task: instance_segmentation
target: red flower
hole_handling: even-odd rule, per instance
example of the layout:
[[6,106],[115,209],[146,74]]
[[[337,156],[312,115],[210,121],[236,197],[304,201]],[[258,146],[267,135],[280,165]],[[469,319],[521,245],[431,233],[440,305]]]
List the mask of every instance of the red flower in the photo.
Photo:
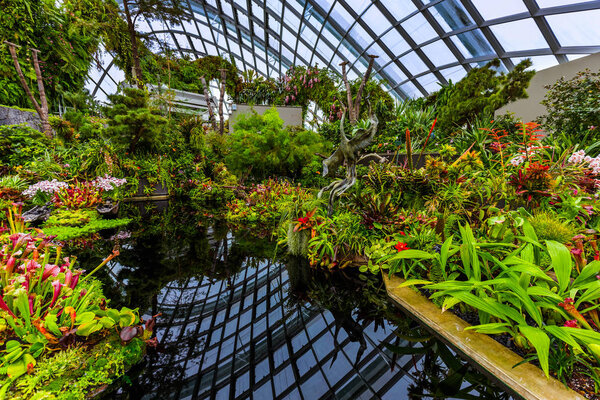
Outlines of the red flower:
[[576,320],[567,320],[564,324],[563,326],[565,327],[576,328],[578,327],[577,322]]
[[403,250],[408,250],[411,248],[409,247],[408,247],[407,243],[398,242],[394,247],[398,252],[405,251]]

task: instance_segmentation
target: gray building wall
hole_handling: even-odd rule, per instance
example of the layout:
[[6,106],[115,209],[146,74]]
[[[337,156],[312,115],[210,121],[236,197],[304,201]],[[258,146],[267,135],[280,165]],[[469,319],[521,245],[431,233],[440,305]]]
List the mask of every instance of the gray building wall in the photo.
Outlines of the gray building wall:
[[0,106],[0,125],[12,125],[25,123],[29,126],[37,130],[41,131],[41,122],[39,117],[37,113],[3,106]]
[[[276,107],[280,117],[284,122],[284,126],[303,126],[302,112],[302,108],[300,107],[277,106]],[[251,113],[253,108],[258,114],[263,115],[265,111],[270,109],[271,106],[258,105],[252,106],[241,104],[237,104],[236,108],[229,117],[230,128],[234,126],[239,115],[244,114]]]
[[529,98],[516,101],[505,106],[496,111],[496,115],[501,115],[511,111],[517,117],[526,122],[532,121],[546,113],[546,108],[539,103],[543,100],[547,90],[544,86],[553,84],[563,76],[567,79],[574,77],[577,73],[587,68],[593,71],[600,71],[600,53],[597,53],[546,69],[537,72],[533,78],[527,91]]

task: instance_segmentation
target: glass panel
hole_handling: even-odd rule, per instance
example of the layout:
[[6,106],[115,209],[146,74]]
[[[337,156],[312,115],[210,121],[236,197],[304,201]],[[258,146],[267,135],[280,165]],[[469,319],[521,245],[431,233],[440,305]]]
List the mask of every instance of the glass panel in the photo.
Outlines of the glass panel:
[[438,36],[422,14],[417,14],[401,24],[414,41],[418,44],[422,43]]
[[463,66],[457,66],[449,68],[440,71],[445,78],[449,81],[451,80],[455,83],[457,82],[465,76],[466,76],[467,72]]
[[371,2],[368,0],[345,0],[349,7],[347,8],[351,9],[358,14],[361,14]]
[[381,36],[391,25],[388,19],[378,10],[376,6],[371,6],[365,13],[362,17],[369,27],[377,36]]
[[442,40],[439,40],[428,45],[423,47],[422,49],[435,66],[439,66],[449,64],[457,61],[455,57]]
[[435,19],[446,32],[463,28],[475,24],[471,16],[458,1],[452,0],[446,0],[430,8],[430,10]]
[[394,28],[384,35],[381,40],[387,45],[394,55],[399,55],[409,50],[411,48],[406,41],[402,37],[398,31]]
[[554,55],[548,55],[546,56],[540,56],[528,57],[516,58],[512,59],[513,63],[516,65],[524,59],[529,58],[532,60],[533,66],[532,68],[538,71],[555,66],[559,63]]
[[341,29],[348,30],[354,21],[354,20],[342,5],[338,1],[335,5],[329,17],[343,28]]
[[478,10],[482,17],[486,20],[502,17],[528,11],[522,0],[505,0],[501,1],[479,0],[472,0],[473,3]]
[[415,52],[411,52],[404,56],[399,59],[399,62],[403,64],[407,68],[409,72],[413,75],[423,72],[427,70],[427,68],[425,64]]
[[382,5],[398,20],[402,19],[413,12],[417,11],[417,9],[411,1],[386,0],[381,0]]
[[417,79],[427,92],[431,93],[437,91],[440,87],[438,79],[436,78],[434,74],[427,74],[427,75],[417,78]]
[[490,44],[479,29],[470,31],[453,36],[451,38],[454,43],[459,49],[465,58],[479,57],[484,56],[491,56],[495,54]]
[[400,86],[400,90],[406,94],[409,97],[413,98],[422,97],[423,95],[412,82],[407,82]]
[[393,84],[395,84],[394,85],[403,81],[407,79],[406,75],[404,74],[400,68],[394,63],[392,63],[385,67],[385,72],[396,82],[389,82]]
[[600,10],[585,11],[573,13],[554,15],[546,17],[556,36],[562,46],[575,46],[598,45],[600,36]]
[[391,60],[391,59],[383,50],[377,43],[375,43],[368,49],[367,54],[377,55],[379,58],[376,59],[376,64],[380,65],[384,65],[388,64]]
[[549,47],[546,41],[539,30],[535,22],[531,19],[526,19],[517,21],[491,26],[491,30],[496,36],[505,50],[508,51],[514,51],[536,49]]
[[537,0],[537,2],[540,8],[544,8],[557,6],[568,5],[579,3],[585,3],[594,0],[582,0],[584,1],[578,0]]

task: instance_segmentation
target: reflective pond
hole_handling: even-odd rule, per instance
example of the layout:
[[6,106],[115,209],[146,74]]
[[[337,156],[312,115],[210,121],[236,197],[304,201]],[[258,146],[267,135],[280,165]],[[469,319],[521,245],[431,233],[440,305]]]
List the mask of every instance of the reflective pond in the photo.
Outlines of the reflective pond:
[[511,399],[507,393],[496,387],[418,325],[388,302],[381,279],[372,275],[362,275],[350,270],[333,273],[311,269],[304,260],[286,257],[269,238],[258,238],[256,229],[232,230],[217,219],[183,205],[139,203],[123,211],[137,220],[129,229],[95,243],[93,248],[77,249],[82,265],[91,265],[109,253],[116,243],[122,254],[104,270],[101,278],[106,284],[105,294],[115,306],[139,307],[145,317],[161,313],[156,330],[159,346],[148,354],[143,362],[133,369],[106,398],[131,399],[418,399],[426,398]]

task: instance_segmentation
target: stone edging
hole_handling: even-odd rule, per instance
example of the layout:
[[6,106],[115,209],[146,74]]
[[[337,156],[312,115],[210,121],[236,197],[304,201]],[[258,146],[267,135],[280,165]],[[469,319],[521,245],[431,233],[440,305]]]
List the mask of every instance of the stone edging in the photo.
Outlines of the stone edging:
[[525,363],[513,368],[517,364],[523,360],[520,356],[488,336],[472,331],[463,331],[469,324],[450,312],[442,313],[440,309],[423,295],[408,287],[397,288],[405,281],[398,277],[389,278],[386,274],[382,274],[388,296],[401,308],[412,315],[458,352],[474,362],[476,367],[489,376],[498,381],[511,392],[515,393],[527,400],[586,400],[583,396],[570,389],[554,378],[548,379],[539,368],[529,363]]

